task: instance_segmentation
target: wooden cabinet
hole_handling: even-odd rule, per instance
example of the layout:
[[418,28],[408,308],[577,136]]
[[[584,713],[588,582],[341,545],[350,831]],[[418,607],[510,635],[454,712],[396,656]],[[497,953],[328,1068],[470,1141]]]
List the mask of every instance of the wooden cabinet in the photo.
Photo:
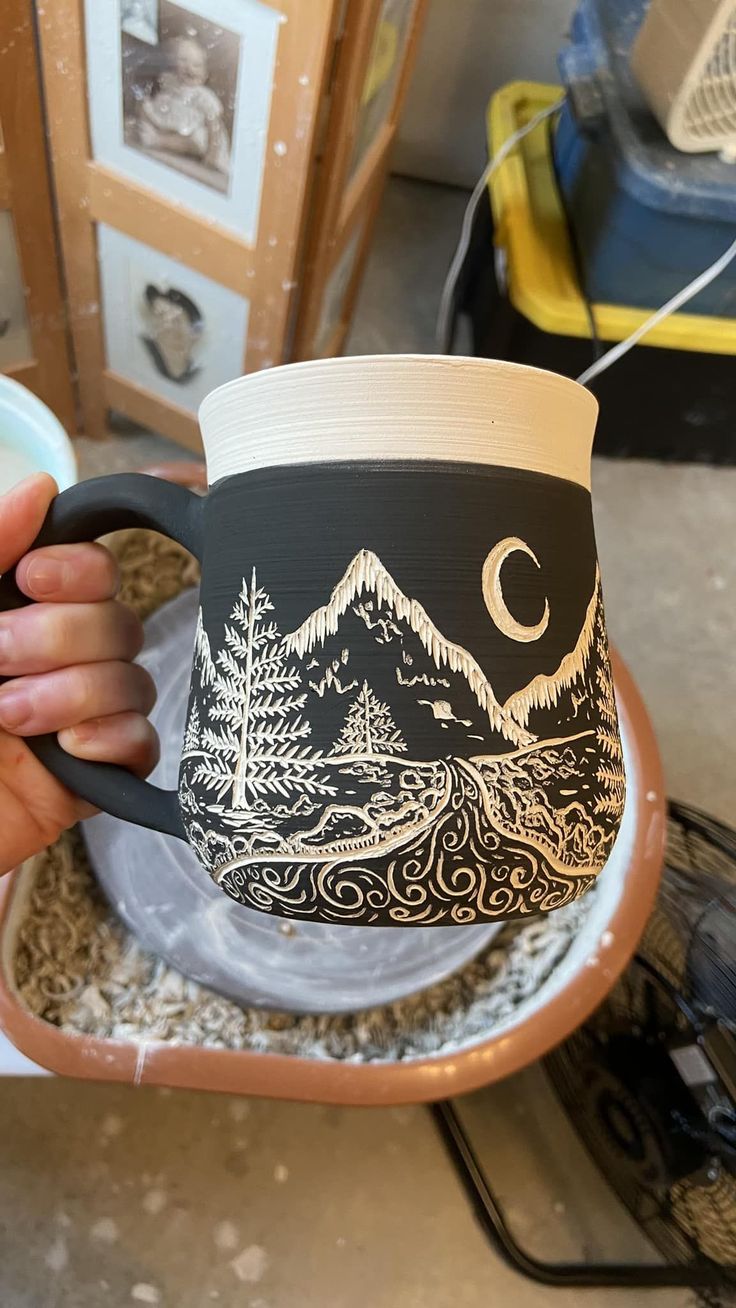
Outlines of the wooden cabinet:
[[[207,391],[241,373],[340,350],[346,332],[377,209],[426,0],[180,0],[37,0],[35,49],[30,0],[4,0],[0,10],[0,113],[7,141],[0,168],[0,278],[6,259],[14,321],[10,367],[71,420],[72,402],[68,346],[73,350],[80,427],[90,435],[103,435],[110,409],[198,449],[197,408]],[[48,163],[46,167],[39,81],[43,86]],[[55,245],[51,192],[55,198],[59,251]]]

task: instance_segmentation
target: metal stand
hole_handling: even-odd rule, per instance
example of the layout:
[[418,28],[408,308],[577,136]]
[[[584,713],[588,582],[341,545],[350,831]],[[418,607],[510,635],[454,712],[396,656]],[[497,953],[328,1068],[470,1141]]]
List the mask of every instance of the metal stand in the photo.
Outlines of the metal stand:
[[659,1288],[671,1286],[733,1291],[733,1284],[716,1264],[703,1259],[689,1263],[652,1265],[640,1264],[547,1263],[537,1259],[520,1247],[507,1224],[503,1211],[487,1179],[451,1101],[442,1101],[431,1108],[439,1132],[481,1224],[495,1249],[513,1269],[535,1282],[556,1288]]

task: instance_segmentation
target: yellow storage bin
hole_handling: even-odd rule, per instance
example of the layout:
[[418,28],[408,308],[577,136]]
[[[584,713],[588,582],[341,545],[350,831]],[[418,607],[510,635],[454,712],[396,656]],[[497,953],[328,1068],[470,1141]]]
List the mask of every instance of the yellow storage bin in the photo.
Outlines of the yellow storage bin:
[[[515,309],[543,332],[589,339],[590,327],[585,303],[579,291],[565,216],[557,190],[549,142],[550,120],[546,120],[520,142],[489,179],[489,186],[497,247],[506,253],[508,295]],[[736,354],[736,324],[733,320],[679,312],[664,320],[642,338],[641,345],[716,354]],[[509,137],[542,110],[563,97],[563,87],[520,80],[502,87],[490,100],[487,116],[489,154],[494,155]],[[598,336],[608,343],[628,337],[649,315],[648,311],[616,305],[597,303],[593,307]]]

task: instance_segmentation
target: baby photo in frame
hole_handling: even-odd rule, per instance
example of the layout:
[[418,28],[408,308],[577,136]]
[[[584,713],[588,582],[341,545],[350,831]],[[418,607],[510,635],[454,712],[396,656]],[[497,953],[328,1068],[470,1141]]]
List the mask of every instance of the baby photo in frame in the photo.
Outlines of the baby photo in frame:
[[[159,0],[154,10],[149,4],[149,17],[133,36],[130,22],[121,24],[121,53],[124,141],[131,148],[226,195],[230,189],[234,114],[236,101],[241,40],[237,34],[196,15],[183,6],[168,0]],[[157,38],[154,42],[144,35],[151,27],[155,11]]]
[[98,249],[107,367],[120,377],[195,415],[204,396],[212,389],[244,373],[249,304],[246,299],[178,262],[110,227],[98,225]]
[[[279,11],[258,0],[129,0],[100,4],[86,0],[85,15],[88,101],[93,158],[171,202],[179,203],[255,242],[258,226],[280,19]],[[111,92],[110,69],[117,69],[117,90]]]

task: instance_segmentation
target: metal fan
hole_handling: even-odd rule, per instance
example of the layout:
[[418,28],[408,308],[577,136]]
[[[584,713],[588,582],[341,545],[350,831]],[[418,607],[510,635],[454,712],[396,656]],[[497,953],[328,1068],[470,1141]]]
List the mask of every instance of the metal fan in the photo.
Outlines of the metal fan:
[[717,1308],[736,1303],[736,832],[691,808],[670,803],[666,866],[658,899],[636,956],[605,1002],[580,1029],[544,1061],[553,1086],[594,1161],[665,1262],[659,1265],[541,1263],[518,1245],[457,1113],[450,1103],[438,1106],[438,1122],[486,1228],[497,1248],[520,1272],[549,1285],[692,1286],[700,1291],[702,1304]]
[[651,0],[632,52],[632,69],[670,141],[678,150],[698,152],[720,149],[731,159],[736,149],[736,4],[731,0]]
[[547,1070],[590,1153],[652,1242],[669,1261],[692,1264],[706,1259],[718,1265],[736,1288],[736,833],[693,809],[671,804],[667,864],[658,901],[636,957],[604,1005],[573,1037],[547,1058]]

